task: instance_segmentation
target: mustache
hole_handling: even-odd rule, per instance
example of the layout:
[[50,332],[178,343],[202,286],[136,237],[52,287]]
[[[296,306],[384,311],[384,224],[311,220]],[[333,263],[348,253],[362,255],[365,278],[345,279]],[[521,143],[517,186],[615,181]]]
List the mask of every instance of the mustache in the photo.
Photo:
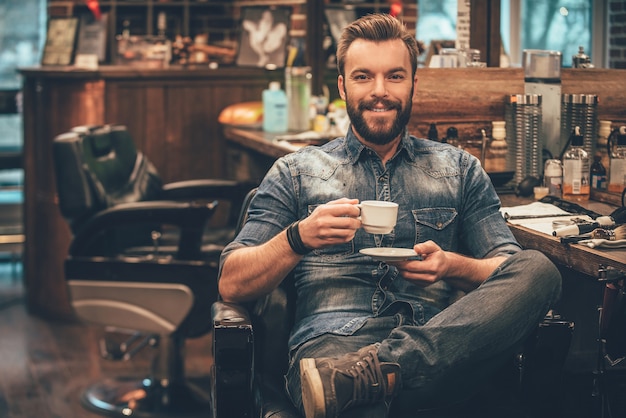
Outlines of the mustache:
[[401,110],[401,104],[400,102],[384,99],[379,99],[375,100],[367,101],[360,102],[358,106],[359,110],[373,110],[377,105],[382,104],[386,108],[390,109]]

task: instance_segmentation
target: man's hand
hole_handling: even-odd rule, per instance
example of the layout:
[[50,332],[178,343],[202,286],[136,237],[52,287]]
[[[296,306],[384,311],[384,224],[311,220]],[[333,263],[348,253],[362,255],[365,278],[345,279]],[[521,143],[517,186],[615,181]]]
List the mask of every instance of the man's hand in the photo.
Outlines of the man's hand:
[[316,207],[314,211],[306,218],[299,222],[299,232],[302,240],[306,247],[310,248],[317,249],[348,242],[354,238],[357,229],[361,227],[361,222],[358,218],[360,214],[360,209],[356,206],[359,202],[358,199],[341,198]]
[[402,277],[407,280],[421,286],[427,286],[436,282],[446,277],[449,266],[449,261],[447,253],[440,248],[437,244],[432,241],[428,241],[414,246],[414,249],[420,259],[415,259],[398,262],[389,263],[397,267]]
[[400,262],[389,263],[397,267],[402,277],[407,280],[421,286],[427,286],[440,280],[444,280],[453,286],[465,291],[470,291],[474,289],[487,279],[496,268],[504,261],[507,257],[495,257],[483,259],[474,259],[455,253],[442,250],[434,241],[428,241],[414,246],[415,251],[422,260],[408,260]]

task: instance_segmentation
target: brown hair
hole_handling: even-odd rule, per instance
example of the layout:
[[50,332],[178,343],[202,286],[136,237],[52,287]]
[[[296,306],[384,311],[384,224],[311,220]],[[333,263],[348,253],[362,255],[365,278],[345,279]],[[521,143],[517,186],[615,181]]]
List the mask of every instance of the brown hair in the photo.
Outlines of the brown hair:
[[411,62],[413,75],[414,77],[417,67],[417,59],[420,51],[417,42],[415,38],[398,19],[388,14],[369,14],[358,19],[347,26],[342,32],[341,38],[338,43],[336,56],[339,74],[343,76],[345,67],[345,60],[348,49],[353,42],[358,39],[362,39],[376,42],[399,39],[404,42],[408,50]]

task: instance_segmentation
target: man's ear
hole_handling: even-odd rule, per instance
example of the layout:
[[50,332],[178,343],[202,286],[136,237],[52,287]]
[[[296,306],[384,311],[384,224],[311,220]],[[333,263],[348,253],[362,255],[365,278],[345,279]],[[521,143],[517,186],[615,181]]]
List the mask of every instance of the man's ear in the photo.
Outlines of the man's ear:
[[418,83],[418,79],[417,75],[414,76],[413,85],[413,95],[412,100],[413,100],[417,97]]
[[346,101],[345,93],[344,78],[342,75],[339,75],[338,78],[338,91],[340,96],[342,100]]

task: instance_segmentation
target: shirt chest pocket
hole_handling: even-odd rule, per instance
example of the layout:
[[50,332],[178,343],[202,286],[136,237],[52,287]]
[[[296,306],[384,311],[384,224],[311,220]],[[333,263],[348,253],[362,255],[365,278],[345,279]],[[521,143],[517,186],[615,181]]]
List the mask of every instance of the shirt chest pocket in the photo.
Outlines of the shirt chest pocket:
[[458,214],[455,208],[427,208],[423,209],[416,209],[412,210],[415,223],[415,244],[431,240],[435,242],[444,249],[448,250],[453,248],[454,237],[456,232],[455,223]]

